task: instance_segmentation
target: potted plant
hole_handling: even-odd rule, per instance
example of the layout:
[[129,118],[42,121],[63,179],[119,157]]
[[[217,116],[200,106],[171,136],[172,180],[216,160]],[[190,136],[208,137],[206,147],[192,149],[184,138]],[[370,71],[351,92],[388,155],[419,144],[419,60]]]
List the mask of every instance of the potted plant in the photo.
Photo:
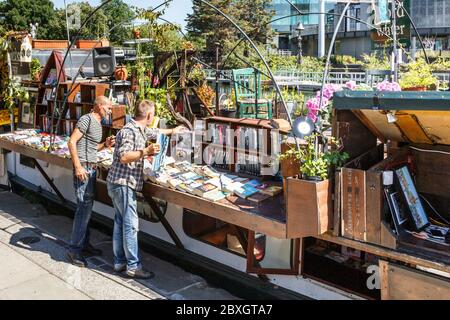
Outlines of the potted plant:
[[128,79],[128,71],[125,65],[120,65],[116,67],[114,75],[115,75],[115,79],[119,81],[124,81]]
[[436,87],[438,83],[438,79],[432,74],[432,66],[426,63],[427,62],[423,59],[420,58],[415,61],[408,64],[407,68],[407,72],[403,73],[400,80],[400,85],[403,91],[426,91],[432,87]]
[[42,66],[38,58],[33,58],[30,64],[30,71],[31,79],[35,81],[39,81],[40,79],[41,72]]
[[333,168],[342,166],[349,157],[348,153],[342,153],[338,150],[339,144],[332,138],[327,139],[316,133],[315,133],[305,139],[307,143],[299,149],[291,149],[280,156],[280,160],[293,159],[300,162],[300,174],[299,178],[288,178],[286,184],[287,219],[292,220],[295,215],[296,227],[303,236],[316,236],[327,232],[331,227],[333,219],[333,208],[331,200],[332,196],[332,184],[329,178],[331,172]]

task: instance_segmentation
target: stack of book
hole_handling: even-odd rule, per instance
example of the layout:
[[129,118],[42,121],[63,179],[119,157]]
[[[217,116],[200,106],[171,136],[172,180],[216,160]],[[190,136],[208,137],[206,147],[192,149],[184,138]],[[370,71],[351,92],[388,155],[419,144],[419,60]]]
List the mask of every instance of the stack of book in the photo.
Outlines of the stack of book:
[[184,161],[162,166],[159,172],[150,172],[145,170],[148,180],[156,184],[175,190],[182,192],[187,193],[213,201],[219,201],[230,195],[235,195],[241,198],[256,202],[260,202],[275,196],[282,191],[282,187],[271,184],[261,182],[255,179],[251,180],[240,176],[227,173],[221,173],[209,166],[203,166],[197,165]]

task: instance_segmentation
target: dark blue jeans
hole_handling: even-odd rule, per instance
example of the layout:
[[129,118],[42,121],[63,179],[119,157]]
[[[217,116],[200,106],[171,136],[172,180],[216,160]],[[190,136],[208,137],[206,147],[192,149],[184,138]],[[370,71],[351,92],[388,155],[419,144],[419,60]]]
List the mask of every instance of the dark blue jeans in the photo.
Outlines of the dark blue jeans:
[[90,235],[89,230],[89,226],[95,194],[95,188],[97,172],[96,169],[89,166],[84,166],[88,174],[88,179],[84,181],[81,181],[74,175],[74,185],[77,202],[77,209],[75,213],[69,250],[74,253],[80,253],[88,244]]

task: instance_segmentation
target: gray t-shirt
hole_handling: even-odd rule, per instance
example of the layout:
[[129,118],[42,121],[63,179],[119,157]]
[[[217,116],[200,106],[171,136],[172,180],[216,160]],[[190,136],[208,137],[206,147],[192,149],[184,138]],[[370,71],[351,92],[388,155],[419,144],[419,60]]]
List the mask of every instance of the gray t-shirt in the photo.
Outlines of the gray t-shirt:
[[102,127],[100,123],[94,118],[92,114],[88,114],[81,117],[77,123],[76,128],[78,128],[83,135],[83,137],[78,141],[77,146],[78,156],[81,162],[97,163],[97,156],[98,144],[101,143],[102,137]]

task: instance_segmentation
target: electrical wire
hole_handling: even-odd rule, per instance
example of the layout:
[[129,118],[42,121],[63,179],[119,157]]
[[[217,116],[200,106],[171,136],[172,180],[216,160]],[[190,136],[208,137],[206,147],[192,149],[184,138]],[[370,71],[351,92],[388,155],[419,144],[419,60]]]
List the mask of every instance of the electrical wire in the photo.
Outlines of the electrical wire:
[[431,204],[423,195],[419,195],[428,205],[435,213],[438,217],[448,225],[450,225],[450,223],[444,218],[443,218]]
[[437,153],[441,154],[450,155],[450,152],[448,152],[437,150],[432,150],[422,149],[415,147],[410,146],[411,149],[413,149],[417,151],[431,153]]

